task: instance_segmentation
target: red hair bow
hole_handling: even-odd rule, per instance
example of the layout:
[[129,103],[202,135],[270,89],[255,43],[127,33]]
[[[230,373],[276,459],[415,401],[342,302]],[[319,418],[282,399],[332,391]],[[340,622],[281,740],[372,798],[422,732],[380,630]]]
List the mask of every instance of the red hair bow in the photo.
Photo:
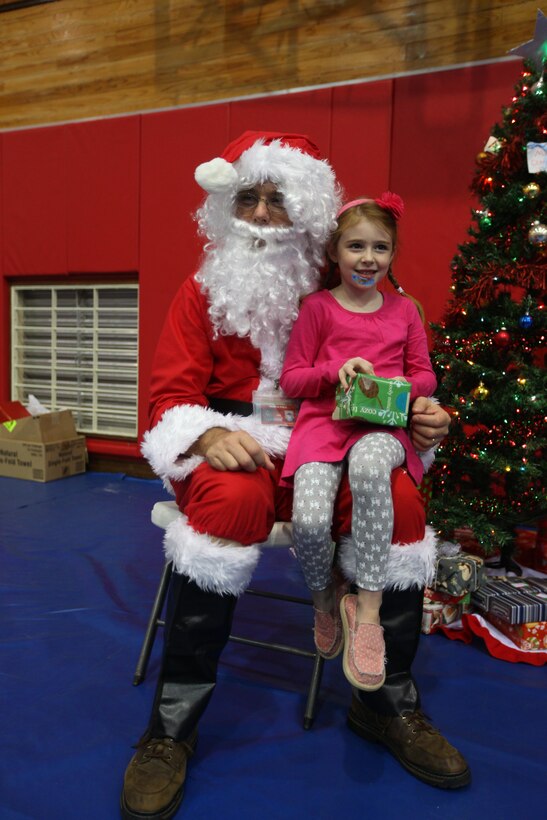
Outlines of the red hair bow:
[[379,198],[375,199],[375,203],[392,214],[395,220],[400,219],[404,212],[404,203],[401,197],[394,193],[387,191],[382,194]]

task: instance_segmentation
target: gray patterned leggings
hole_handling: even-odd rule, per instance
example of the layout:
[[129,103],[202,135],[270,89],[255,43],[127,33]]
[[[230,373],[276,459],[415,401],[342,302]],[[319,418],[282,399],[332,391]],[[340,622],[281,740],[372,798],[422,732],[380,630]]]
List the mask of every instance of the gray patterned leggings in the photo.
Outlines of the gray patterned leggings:
[[[370,433],[355,443],[348,453],[348,476],[353,499],[352,534],[356,551],[356,582],[358,587],[372,591],[382,590],[385,585],[387,564],[393,529],[393,507],[391,489],[391,471],[404,463],[405,455],[404,446],[389,433]],[[343,471],[344,461],[332,463],[318,462],[306,463],[297,469],[294,479],[293,519],[293,538],[295,548],[308,588],[313,591],[323,590],[331,583],[333,548],[331,530],[334,503]]]

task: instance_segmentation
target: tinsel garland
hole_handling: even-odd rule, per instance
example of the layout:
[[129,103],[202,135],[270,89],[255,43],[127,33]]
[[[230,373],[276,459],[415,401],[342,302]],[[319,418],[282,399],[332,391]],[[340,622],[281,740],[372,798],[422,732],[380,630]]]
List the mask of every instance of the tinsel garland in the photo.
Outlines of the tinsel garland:
[[[471,306],[479,307],[492,300],[503,286],[517,283],[521,287],[528,290],[544,291],[546,286],[547,260],[541,264],[519,263],[500,266],[491,261],[483,264],[477,279],[468,284],[463,284],[462,293]],[[452,305],[450,312],[453,313],[460,309],[457,305]]]

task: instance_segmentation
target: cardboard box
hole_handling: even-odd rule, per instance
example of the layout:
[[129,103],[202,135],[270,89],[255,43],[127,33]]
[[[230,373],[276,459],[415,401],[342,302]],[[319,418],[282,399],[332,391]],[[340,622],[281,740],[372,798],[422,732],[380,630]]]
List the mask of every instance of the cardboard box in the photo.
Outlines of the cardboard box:
[[86,456],[85,437],[77,434],[71,411],[65,410],[37,416],[30,416],[4,422],[0,424],[0,475],[10,477],[45,482],[84,472],[86,468]]
[[347,391],[340,385],[336,391],[336,406],[332,419],[343,420],[354,418],[361,419],[376,424],[403,427],[407,425],[411,385],[406,381],[399,379],[387,379],[379,377],[366,375],[360,375],[353,378]]

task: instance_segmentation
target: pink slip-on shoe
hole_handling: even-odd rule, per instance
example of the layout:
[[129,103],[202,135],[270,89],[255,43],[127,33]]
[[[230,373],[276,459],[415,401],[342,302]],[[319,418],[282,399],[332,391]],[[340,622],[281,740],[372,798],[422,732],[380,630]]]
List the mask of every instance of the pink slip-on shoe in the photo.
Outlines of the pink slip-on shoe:
[[344,644],[343,667],[344,673],[349,682],[357,688],[366,691],[374,691],[380,688],[385,680],[385,645],[383,635],[383,629],[380,625],[371,623],[356,623],[357,595],[347,594],[341,601],[340,609],[344,635]]
[[340,611],[340,601],[346,594],[349,588],[349,584],[341,575],[335,574],[334,579],[336,584],[334,609],[330,612],[325,612],[314,608],[314,638],[317,651],[324,659],[331,660],[339,655],[343,646],[343,632]]

